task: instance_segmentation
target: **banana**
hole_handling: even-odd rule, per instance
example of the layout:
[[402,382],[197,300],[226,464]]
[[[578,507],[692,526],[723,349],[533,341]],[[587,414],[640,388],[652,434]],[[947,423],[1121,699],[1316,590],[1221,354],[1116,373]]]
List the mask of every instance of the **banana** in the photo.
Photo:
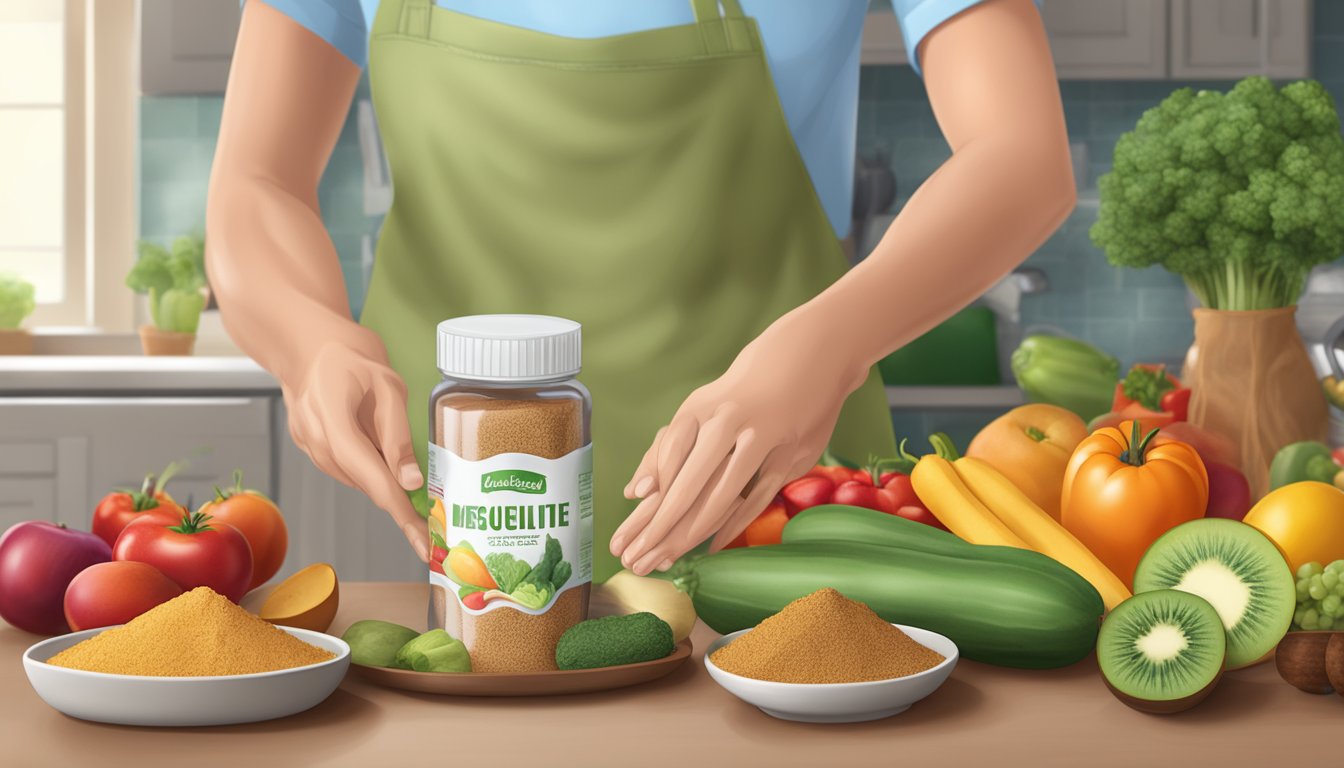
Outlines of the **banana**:
[[980,459],[965,457],[957,460],[952,466],[956,474],[974,496],[1008,528],[1031,548],[1054,559],[1073,570],[1093,585],[1100,594],[1108,611],[1132,595],[1124,583],[1081,542],[1037,505],[1001,473]]
[[928,508],[952,533],[973,544],[1000,545],[1031,549],[1027,543],[1011,530],[972,493],[947,459],[934,455],[926,455],[919,460],[911,474],[911,480],[918,497]]

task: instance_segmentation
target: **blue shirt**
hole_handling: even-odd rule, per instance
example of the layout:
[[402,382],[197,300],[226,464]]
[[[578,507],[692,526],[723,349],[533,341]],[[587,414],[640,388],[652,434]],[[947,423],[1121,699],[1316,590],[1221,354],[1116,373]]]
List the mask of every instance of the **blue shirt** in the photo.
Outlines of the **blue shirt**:
[[[850,227],[857,118],[860,35],[870,0],[741,0],[744,12],[756,19],[784,115],[821,201],[838,236],[846,235]],[[470,15],[510,25],[567,37],[599,37],[690,23],[694,18],[689,0],[436,0],[438,5]],[[379,0],[264,0],[328,42],[361,68],[367,63],[368,35]],[[933,28],[982,0],[892,0],[913,65],[918,44]]]

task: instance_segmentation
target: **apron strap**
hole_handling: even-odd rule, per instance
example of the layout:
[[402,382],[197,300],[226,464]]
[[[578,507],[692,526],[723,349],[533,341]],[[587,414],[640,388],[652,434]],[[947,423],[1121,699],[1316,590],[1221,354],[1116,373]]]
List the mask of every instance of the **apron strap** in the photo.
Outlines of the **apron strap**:
[[419,37],[428,37],[431,14],[431,7],[434,0],[400,0],[402,4],[398,30],[401,34]]
[[738,0],[691,0],[692,7],[706,53],[743,52],[755,50],[755,44],[746,22],[746,17]]
[[[740,4],[739,0],[691,0],[692,5],[696,20],[701,22],[723,18],[741,18],[745,16]],[[722,17],[719,11],[722,6]]]

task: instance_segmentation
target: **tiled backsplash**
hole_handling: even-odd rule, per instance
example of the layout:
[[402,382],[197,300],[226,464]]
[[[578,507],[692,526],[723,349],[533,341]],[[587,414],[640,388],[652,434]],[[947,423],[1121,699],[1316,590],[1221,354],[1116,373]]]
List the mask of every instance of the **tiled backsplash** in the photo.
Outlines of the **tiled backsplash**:
[[[1086,147],[1087,170],[1077,169],[1086,181],[1079,193],[1080,204],[1068,220],[1026,263],[1046,271],[1052,288],[1045,294],[1023,297],[1022,312],[1023,326],[1051,326],[1096,344],[1128,364],[1139,361],[1180,361],[1194,336],[1183,281],[1157,266],[1146,270],[1117,269],[1108,265],[1103,253],[1091,245],[1087,231],[1096,218],[1096,178],[1109,169],[1114,143],[1120,134],[1132,128],[1143,112],[1179,87],[1229,89],[1232,81],[1066,81],[1060,85],[1071,142]],[[858,146],[865,155],[880,148],[889,155],[897,179],[898,207],[950,154],[938,130],[921,79],[907,66],[864,67],[861,78]],[[1313,76],[1330,90],[1339,105],[1344,108],[1344,1],[1315,0]]]
[[[141,99],[140,190],[140,233],[143,238],[166,242],[179,234],[203,231],[207,184],[219,128],[222,96],[188,96],[184,97],[145,97]],[[354,313],[362,308],[365,288],[360,259],[362,237],[375,229],[378,219],[365,216],[363,209],[363,170],[353,109],[348,117],[319,188],[319,201],[323,218],[339,255]]]

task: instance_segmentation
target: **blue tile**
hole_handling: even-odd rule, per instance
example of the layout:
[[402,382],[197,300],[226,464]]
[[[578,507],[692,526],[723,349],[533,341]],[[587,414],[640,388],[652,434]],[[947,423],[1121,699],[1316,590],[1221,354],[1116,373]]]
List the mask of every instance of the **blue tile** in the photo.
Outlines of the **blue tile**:
[[213,146],[210,142],[203,145],[196,139],[162,138],[141,141],[139,161],[142,183],[150,184],[199,181],[203,183],[208,177]]
[[1339,39],[1323,41],[1319,39],[1314,42],[1312,75],[1317,79],[1332,80],[1344,79],[1344,40]]
[[197,136],[214,140],[218,136],[221,119],[223,101],[222,97],[201,97],[197,104]]
[[142,97],[140,105],[140,134],[143,139],[188,138],[195,135],[196,108],[195,97]]
[[1314,5],[1314,16],[1312,22],[1317,40],[1323,36],[1344,36],[1344,4],[1336,0],[1318,0]]
[[203,177],[196,180],[142,185],[140,218],[141,222],[140,233],[142,237],[171,237],[184,233],[204,229],[207,180]]

